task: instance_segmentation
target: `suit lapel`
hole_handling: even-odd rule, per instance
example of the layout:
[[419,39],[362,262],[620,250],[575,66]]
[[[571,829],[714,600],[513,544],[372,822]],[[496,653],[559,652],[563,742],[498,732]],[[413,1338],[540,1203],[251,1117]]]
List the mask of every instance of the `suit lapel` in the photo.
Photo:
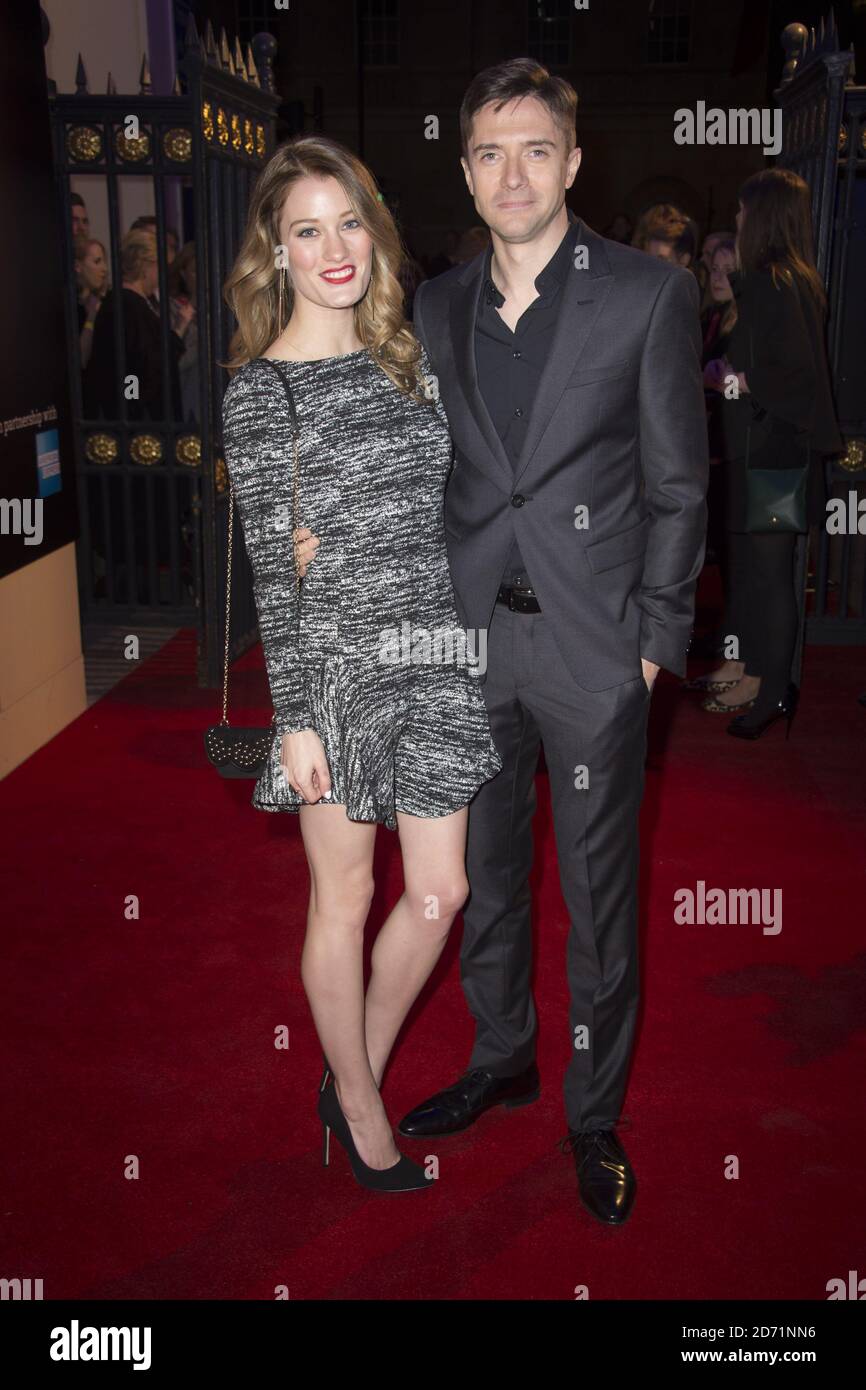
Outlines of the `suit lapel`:
[[532,408],[523,447],[513,474],[513,483],[517,482],[527,468],[560,400],[569,378],[585,350],[599,319],[613,284],[603,240],[579,218],[575,245],[587,247],[587,267],[583,269],[570,269],[564,285],[555,328],[542,376]]
[[450,330],[458,384],[467,403],[470,435],[464,450],[480,468],[499,486],[512,492],[513,474],[511,463],[487,409],[478,385],[475,351],[475,327],[478,303],[482,288],[485,255],[483,253],[468,265],[466,272],[460,277],[451,296],[450,315]]

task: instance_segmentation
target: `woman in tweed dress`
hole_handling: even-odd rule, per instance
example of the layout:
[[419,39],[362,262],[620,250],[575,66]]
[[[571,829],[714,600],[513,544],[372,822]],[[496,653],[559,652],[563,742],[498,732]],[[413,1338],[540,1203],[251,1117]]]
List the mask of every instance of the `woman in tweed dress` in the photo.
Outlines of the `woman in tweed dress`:
[[[331,1129],[346,1147],[356,1178],[365,1185],[389,1192],[430,1186],[423,1169],[399,1153],[378,1091],[385,1065],[403,1021],[442,951],[450,926],[468,891],[464,865],[468,802],[501,765],[454,602],[445,549],[443,495],[452,455],[446,420],[424,353],[405,320],[397,275],[403,248],[369,171],[347,149],[324,137],[307,135],[279,148],[260,177],[251,202],[246,236],[225,291],[238,321],[223,408],[224,449],[250,560],[276,725],[272,755],[252,794],[257,809],[298,813],[312,883],[301,973],[327,1063],[318,1103],[327,1141]],[[373,891],[373,853],[377,822],[399,831],[405,890],[377,936],[366,998],[363,989],[363,933]],[[293,481],[291,410],[283,382],[289,385],[300,430],[298,540],[319,537],[304,547],[299,594],[292,551]]]

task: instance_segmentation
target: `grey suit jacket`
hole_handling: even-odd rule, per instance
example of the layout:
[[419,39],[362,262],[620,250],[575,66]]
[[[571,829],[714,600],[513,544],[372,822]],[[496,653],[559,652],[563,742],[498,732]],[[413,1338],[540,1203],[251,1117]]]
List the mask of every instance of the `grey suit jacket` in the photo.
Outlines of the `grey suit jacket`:
[[586,268],[575,268],[568,278],[547,363],[529,421],[524,448],[515,473],[480,395],[475,365],[474,328],[484,255],[420,285],[415,298],[414,325],[431,361],[456,448],[445,496],[445,522],[449,562],[462,620],[470,631],[488,627],[514,531],[542,608],[573,677],[582,688],[596,692],[636,678],[642,656],[683,676],[692,629],[695,587],[704,558],[708,453],[696,280],[688,271],[604,238],[580,221],[576,244],[587,247]]

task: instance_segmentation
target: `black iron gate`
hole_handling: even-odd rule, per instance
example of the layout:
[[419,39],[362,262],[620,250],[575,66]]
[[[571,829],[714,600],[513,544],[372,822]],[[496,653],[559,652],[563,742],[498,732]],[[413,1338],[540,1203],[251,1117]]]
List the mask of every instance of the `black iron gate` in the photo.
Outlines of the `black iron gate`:
[[[222,668],[227,516],[226,473],[219,451],[223,368],[233,327],[221,290],[242,236],[252,184],[273,150],[276,106],[271,65],[277,43],[269,33],[256,35],[243,55],[238,40],[231,50],[224,30],[218,47],[209,23],[202,42],[191,19],[172,96],[153,96],[145,56],[138,95],[117,95],[110,80],[106,95],[91,95],[80,57],[75,94],[50,94],[56,181],[64,231],[69,359],[81,522],[78,563],[81,615],[88,622],[194,625],[198,632],[198,677],[200,684],[217,685]],[[111,293],[83,335],[76,264],[85,240],[74,241],[70,216],[70,177],[90,186],[108,229]],[[129,288],[130,262],[136,253],[122,224],[125,200],[151,203],[158,277],[152,292]],[[235,527],[230,653],[237,655],[255,638],[256,618],[249,567]],[[133,196],[130,178],[152,181],[152,200]],[[91,239],[87,255],[100,255]]]
[[805,615],[805,640],[820,643],[866,643],[866,536],[858,528],[858,520],[866,533],[866,516],[860,517],[859,504],[866,496],[866,322],[863,311],[866,289],[866,87],[854,85],[854,52],[841,52],[832,11],[817,31],[790,24],[781,37],[788,61],[776,97],[782,110],[783,148],[777,163],[798,172],[811,187],[817,265],[829,293],[828,348],[840,429],[846,442],[846,453],[828,465],[827,484],[837,515],[811,536],[811,572]]

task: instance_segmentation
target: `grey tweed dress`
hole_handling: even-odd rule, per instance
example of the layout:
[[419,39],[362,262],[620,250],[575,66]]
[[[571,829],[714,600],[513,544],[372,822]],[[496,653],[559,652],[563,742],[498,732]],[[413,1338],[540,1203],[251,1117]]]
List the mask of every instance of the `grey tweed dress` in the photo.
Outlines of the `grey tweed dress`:
[[[492,737],[472,649],[457,615],[445,548],[443,497],[453,451],[441,401],[418,402],[399,391],[365,348],[346,355],[307,362],[254,359],[234,372],[223,400],[223,444],[249,557],[277,733],[269,758],[253,790],[252,805],[260,810],[297,812],[305,800],[290,785],[280,767],[281,735],[311,728],[321,737],[332,779],[331,792],[317,804],[342,804],[349,819],[397,826],[396,812],[439,818],[468,804],[480,786],[501,771],[502,763]],[[296,594],[292,541],[292,443],[288,402],[277,372],[286,374],[293,393],[300,430],[298,523],[320,537],[320,546]],[[433,372],[425,354],[420,369],[427,378]]]

